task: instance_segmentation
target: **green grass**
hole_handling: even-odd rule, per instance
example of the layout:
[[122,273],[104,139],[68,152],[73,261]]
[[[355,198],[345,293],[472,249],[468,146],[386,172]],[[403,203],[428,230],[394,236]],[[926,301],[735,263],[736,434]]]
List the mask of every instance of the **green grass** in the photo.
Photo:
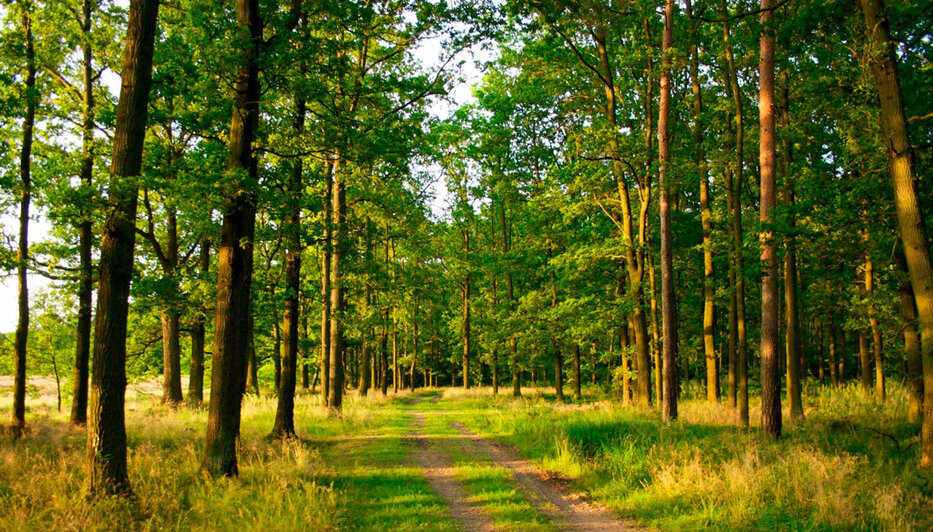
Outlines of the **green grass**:
[[778,529],[801,530],[848,529],[927,530],[933,527],[933,475],[919,470],[918,426],[906,422],[906,399],[902,389],[892,386],[887,403],[879,406],[854,386],[837,391],[809,386],[806,422],[785,429],[785,438],[775,441],[765,437],[754,427],[759,413],[752,408],[752,430],[736,429],[732,409],[691,398],[680,403],[681,418],[668,427],[656,412],[624,407],[605,401],[582,405],[554,406],[539,394],[517,400],[508,397],[488,398],[481,392],[460,392],[436,405],[477,432],[512,444],[545,468],[573,478],[577,485],[629,518],[654,529]]
[[[556,526],[540,513],[509,471],[491,462],[449,424],[458,421],[479,434],[513,444],[543,468],[565,477],[631,521],[653,529],[926,530],[933,528],[933,476],[918,469],[918,426],[906,422],[906,399],[900,387],[890,386],[888,402],[879,406],[855,387],[833,390],[806,386],[807,420],[787,429],[779,442],[763,437],[754,426],[747,431],[734,427],[732,409],[696,399],[696,390],[688,387],[680,404],[681,418],[668,427],[655,411],[626,407],[609,401],[597,390],[587,390],[587,401],[558,407],[545,389],[525,389],[525,398],[492,397],[488,390],[446,390],[442,401],[430,403],[437,391],[418,392],[425,400],[413,406],[407,393],[394,398],[348,396],[342,419],[329,418],[313,396],[300,395],[295,412],[300,440],[282,443],[266,439],[273,423],[275,400],[247,398],[243,410],[240,478],[214,480],[198,470],[206,422],[206,411],[162,408],[153,398],[138,396],[128,402],[129,468],[135,499],[88,501],[83,494],[85,432],[69,428],[66,414],[35,407],[28,416],[29,436],[18,444],[0,437],[0,530],[269,530],[455,530],[445,511],[446,502],[435,494],[411,455],[412,410],[425,412],[425,433],[433,449],[447,457],[470,502],[482,508],[500,528],[511,530],[552,530]],[[758,417],[753,397],[752,424]],[[10,410],[0,407],[0,415],[7,419]]]

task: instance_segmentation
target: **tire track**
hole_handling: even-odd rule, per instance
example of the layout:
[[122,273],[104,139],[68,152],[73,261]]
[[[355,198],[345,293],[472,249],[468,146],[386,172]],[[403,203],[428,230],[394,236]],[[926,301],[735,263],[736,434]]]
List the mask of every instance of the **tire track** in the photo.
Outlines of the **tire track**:
[[469,430],[460,423],[452,422],[449,424],[469,440],[477,449],[488,455],[492,462],[511,471],[516,479],[527,491],[536,507],[551,518],[561,529],[575,531],[605,531],[638,530],[626,523],[607,508],[594,504],[586,495],[572,491],[566,483],[553,478],[514,451],[504,446],[495,444]]
[[414,419],[414,429],[408,437],[414,442],[414,458],[418,465],[423,469],[425,477],[433,491],[447,502],[447,510],[450,515],[458,524],[461,529],[467,531],[479,531],[484,532],[497,530],[491,518],[487,515],[476,505],[468,501],[467,495],[460,483],[453,477],[455,469],[447,456],[432,448],[430,437],[425,436],[421,430],[426,425],[424,414],[419,412],[412,412]]

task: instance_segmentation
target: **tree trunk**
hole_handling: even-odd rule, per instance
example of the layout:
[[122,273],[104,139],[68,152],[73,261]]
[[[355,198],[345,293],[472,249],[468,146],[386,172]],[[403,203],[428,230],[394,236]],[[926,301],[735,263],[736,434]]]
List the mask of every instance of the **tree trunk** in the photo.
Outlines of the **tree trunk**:
[[[189,406],[200,406],[203,402],[204,359],[205,337],[205,316],[199,309],[195,316],[191,334],[191,354],[189,374],[189,381],[187,399]],[[210,242],[205,237],[200,244],[199,274],[202,281],[206,281],[208,277],[210,264]]]
[[917,183],[913,165],[913,152],[908,133],[897,70],[896,57],[885,12],[883,0],[859,0],[872,46],[870,64],[878,91],[881,109],[881,124],[893,186],[897,219],[916,304],[921,341],[921,355],[924,385],[924,411],[921,450],[921,467],[933,468],[933,274],[929,245],[924,228],[924,218],[919,206]]
[[779,121],[784,132],[782,136],[781,149],[782,160],[781,169],[784,180],[784,202],[789,208],[787,223],[790,233],[785,239],[784,273],[785,307],[785,342],[788,401],[790,405],[790,419],[792,423],[800,422],[804,416],[801,393],[802,383],[801,341],[797,292],[797,281],[798,275],[795,236],[795,214],[793,210],[795,201],[794,179],[791,175],[792,150],[789,138],[789,91],[786,76],[782,74],[783,85],[780,95]]
[[565,403],[565,398],[563,392],[563,359],[561,350],[555,340],[553,359],[554,360],[555,376],[554,380],[555,384],[556,401],[561,404]]
[[[470,303],[471,281],[470,276],[467,274],[461,287],[462,297],[462,325],[461,329],[462,341],[462,358],[463,388],[469,390],[470,386]],[[466,246],[468,247],[468,235],[465,239]]]
[[670,157],[669,134],[669,120],[671,100],[671,81],[669,52],[672,45],[674,0],[665,0],[664,27],[662,42],[662,64],[658,126],[660,206],[660,224],[661,296],[663,339],[663,356],[662,418],[668,422],[677,418],[677,376],[675,359],[676,347],[676,327],[673,270],[671,216],[671,186],[669,172]]
[[903,336],[907,355],[908,417],[910,422],[915,423],[921,421],[923,414],[924,386],[922,368],[920,340],[917,329],[917,322],[914,298],[907,269],[906,260],[902,252],[899,248],[895,254],[895,262],[900,274],[898,283],[899,309],[903,323]]
[[[91,216],[85,215],[79,226],[79,261],[78,312],[75,351],[74,388],[70,423],[75,426],[84,426],[87,420],[88,385],[92,315],[93,267],[92,249],[93,245],[93,228]],[[81,169],[81,187],[88,193],[93,185],[95,110],[94,87],[93,50],[90,40],[86,38],[83,43],[83,113]],[[96,6],[89,0],[84,0],[82,7],[82,29],[85,35],[90,35],[93,10]]]
[[409,371],[409,383],[411,391],[414,391],[416,387],[415,379],[415,375],[417,367],[417,362],[419,346],[419,338],[418,301],[416,301],[414,306],[413,319],[413,334],[412,341],[413,345],[412,354],[412,360]]
[[180,334],[178,310],[169,306],[161,311],[162,340],[163,344],[163,388],[162,403],[175,406],[182,402],[180,355]]
[[[276,438],[295,437],[294,410],[299,342],[299,323],[301,319],[300,310],[302,233],[301,216],[303,193],[302,175],[303,169],[302,159],[298,158],[293,161],[288,184],[287,212],[284,230],[286,242],[286,263],[285,282],[286,296],[282,322],[283,344],[276,416],[272,436]],[[296,97],[293,130],[296,139],[303,133],[305,118],[305,100]]]
[[656,272],[652,254],[648,253],[648,260],[650,304],[652,339],[650,351],[655,370],[654,377],[654,386],[655,394],[659,401],[663,403],[663,368],[664,364],[661,358],[661,335],[658,317],[658,302],[656,284]]
[[[635,359],[637,372],[636,381],[636,393],[639,404],[647,406],[651,404],[650,352],[646,322],[642,307],[643,297],[642,282],[644,274],[643,250],[637,246],[628,185],[625,181],[620,155],[621,149],[617,136],[614,132],[609,136],[609,148],[615,159],[610,167],[618,190],[622,215],[623,237],[628,244],[624,248],[626,266],[629,277],[629,290],[635,305],[632,315],[636,348]],[[610,67],[605,31],[601,29],[596,35],[597,44],[604,82],[604,90],[606,98],[606,112],[610,131],[618,132],[617,117],[617,96],[614,84],[613,71]],[[645,91],[648,96],[645,103],[647,107],[646,122],[649,126],[646,138],[650,145],[650,126],[652,119],[650,111],[651,94],[649,77],[649,90]],[[647,207],[647,194],[643,207]],[[640,243],[645,243],[639,234]]]
[[[517,339],[514,331],[510,336],[509,342],[510,356],[509,364],[512,376],[512,391],[513,397],[521,397],[521,382],[518,361]],[[502,247],[503,253],[508,254],[510,247],[510,243],[508,227],[506,222],[505,207],[504,202],[500,210],[500,224],[502,239]],[[506,283],[510,317],[514,312],[514,293],[513,278],[511,266],[511,262],[509,262],[506,272]]]
[[775,159],[776,150],[774,104],[774,70],[775,40],[773,24],[774,16],[771,0],[760,0],[762,12],[759,17],[763,27],[760,39],[759,80],[760,85],[759,98],[760,131],[759,162],[761,171],[760,200],[761,241],[762,285],[761,352],[762,428],[765,433],[777,438],[781,437],[782,423],[778,325],[780,308],[778,289],[778,267],[773,225],[774,221],[773,212],[776,192]]
[[127,471],[124,406],[126,381],[126,339],[129,289],[132,276],[137,202],[137,177],[140,173],[152,72],[152,60],[159,0],[131,0],[121,75],[121,91],[117,109],[111,168],[110,209],[102,234],[99,267],[99,276],[87,448],[89,470],[87,484],[90,494],[130,493]]
[[342,402],[344,387],[344,337],[345,319],[344,259],[349,244],[346,199],[346,186],[344,172],[339,172],[339,161],[334,166],[334,188],[332,213],[333,219],[332,236],[333,248],[331,260],[331,283],[330,304],[331,308],[330,331],[330,385],[328,404],[330,411],[339,415],[342,411]]
[[239,437],[243,374],[246,363],[250,314],[250,294],[253,266],[253,242],[256,209],[254,192],[249,191],[258,181],[256,161],[252,153],[252,144],[258,124],[260,91],[258,73],[258,62],[263,26],[260,16],[258,0],[236,0],[237,25],[242,39],[229,136],[227,168],[231,171],[247,174],[228,194],[224,211],[218,255],[218,265],[210,407],[202,468],[213,476],[234,476],[238,474],[237,445]]
[[840,380],[838,373],[837,358],[837,334],[835,322],[831,316],[830,319],[828,328],[829,334],[829,343],[828,347],[829,363],[830,382],[833,387],[839,386]]
[[720,400],[719,377],[715,344],[715,307],[714,303],[715,281],[712,248],[712,216],[708,170],[701,123],[703,111],[702,94],[699,78],[699,54],[696,21],[693,16],[691,0],[686,1],[687,16],[690,22],[691,38],[692,42],[690,46],[691,62],[689,72],[693,97],[692,108],[694,124],[693,131],[693,138],[696,152],[695,157],[700,184],[699,191],[703,245],[704,272],[703,341],[703,352],[705,363],[707,400],[717,404]]
[[260,396],[258,380],[258,363],[255,345],[255,335],[254,316],[250,305],[248,312],[247,322],[246,357],[246,372],[242,375],[243,379],[243,393],[253,393],[256,397]]
[[732,208],[733,258],[735,277],[736,359],[735,377],[736,381],[739,425],[747,427],[749,423],[748,392],[748,350],[745,315],[743,241],[741,191],[743,182],[744,150],[743,105],[732,48],[730,30],[725,0],[720,0],[721,13],[724,19],[723,30],[730,92],[733,99],[735,127],[735,161],[731,169],[732,179],[730,189]]
[[330,297],[331,291],[331,257],[333,244],[332,215],[333,191],[333,176],[336,171],[334,161],[329,161],[325,173],[325,183],[322,209],[324,222],[324,238],[322,256],[321,279],[322,314],[321,321],[321,349],[320,370],[322,386],[321,391],[321,401],[323,406],[329,407],[330,383],[330,335],[331,305]]
[[380,386],[383,396],[387,396],[388,384],[388,330],[388,326],[389,312],[387,308],[384,314],[380,340],[380,346],[381,360],[379,378],[380,376]]
[[29,307],[27,265],[29,257],[28,236],[29,215],[32,189],[31,173],[32,149],[36,109],[39,99],[35,88],[37,67],[33,43],[31,12],[31,6],[21,5],[26,61],[26,76],[25,83],[26,103],[20,155],[20,187],[19,237],[17,255],[18,319],[14,342],[15,360],[13,417],[10,430],[14,439],[20,439],[25,434],[26,361],[29,326]]
[[572,345],[573,365],[574,397],[575,400],[581,400],[582,398],[580,366],[580,353],[579,344],[575,343]]
[[400,376],[398,360],[398,338],[397,321],[393,317],[392,342],[392,356],[393,378],[393,385],[394,393],[398,393],[400,385]]
[[[873,264],[870,252],[870,236],[866,229],[866,244],[865,287],[866,294],[869,299],[869,320],[872,337],[872,342],[875,370],[875,393],[877,402],[883,402],[885,399],[885,390],[883,372],[883,366],[882,335],[878,320],[872,308],[871,295],[873,291]],[[869,370],[868,380],[869,388],[871,387],[871,375]],[[866,360],[866,367],[870,366],[870,362]]]

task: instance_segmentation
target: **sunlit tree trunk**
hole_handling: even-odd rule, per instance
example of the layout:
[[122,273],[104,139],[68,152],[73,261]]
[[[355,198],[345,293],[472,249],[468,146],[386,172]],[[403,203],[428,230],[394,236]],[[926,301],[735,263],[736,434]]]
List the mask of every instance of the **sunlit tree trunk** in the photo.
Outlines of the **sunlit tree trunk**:
[[669,56],[673,37],[673,19],[674,7],[673,0],[667,0],[665,4],[664,17],[664,28],[662,40],[662,64],[660,84],[660,99],[658,125],[660,207],[660,244],[662,305],[663,352],[662,359],[663,371],[662,418],[668,422],[677,418],[677,375],[675,358],[676,348],[676,325],[674,293],[671,216],[671,203],[669,126],[671,99],[671,61]]
[[762,285],[761,352],[762,430],[773,437],[781,437],[782,423],[778,327],[780,306],[778,287],[778,267],[773,225],[774,221],[773,211],[776,193],[775,158],[776,151],[774,105],[774,68],[775,40],[773,22],[772,0],[760,0],[762,12],[759,17],[763,27],[760,40],[759,79],[760,87],[759,98],[760,133],[759,138],[759,162],[761,171],[760,200],[761,241]]
[[[328,161],[325,176],[324,195],[322,209],[324,228],[321,271],[321,296],[322,300],[320,372],[322,385],[321,392],[321,402],[326,408],[329,404],[330,384],[330,337],[331,303],[330,299],[331,287],[331,256],[333,243],[332,234],[333,175],[336,170],[336,165],[334,161]],[[388,239],[385,244],[388,246]]]
[[136,177],[140,174],[152,73],[152,60],[159,0],[131,0],[130,4],[121,77],[121,90],[117,109],[111,168],[110,206],[101,241],[98,290],[87,444],[88,475],[86,483],[91,494],[129,493],[124,407],[126,382],[126,344],[129,289],[132,276],[137,204],[137,186]]
[[917,329],[916,309],[905,258],[902,251],[898,249],[895,253],[895,261],[899,275],[898,284],[899,310],[903,323],[902,330],[907,360],[908,420],[913,423],[920,421],[923,415],[924,387],[922,369],[920,340]]
[[258,184],[257,166],[252,147],[259,119],[259,102],[260,94],[258,61],[263,29],[258,0],[236,0],[237,25],[241,42],[229,136],[227,169],[242,176],[234,190],[228,191],[224,209],[218,257],[218,264],[210,406],[202,468],[213,476],[234,476],[238,475],[237,446],[239,438],[243,375],[248,349],[251,286],[253,267],[253,240],[256,214],[255,193],[249,190]]
[[701,213],[701,226],[703,238],[704,275],[703,338],[703,352],[706,370],[706,380],[707,400],[711,402],[720,402],[719,371],[715,346],[715,307],[714,303],[715,283],[712,248],[712,215],[708,169],[701,123],[703,111],[702,94],[699,78],[699,51],[697,41],[698,37],[695,19],[693,17],[691,0],[687,0],[686,7],[689,20],[692,40],[690,47],[691,60],[689,72],[692,90],[693,136],[696,153],[695,157],[699,179],[699,194]]
[[342,403],[344,387],[344,333],[346,318],[344,276],[345,258],[349,244],[346,198],[346,179],[345,172],[338,171],[338,166],[335,162],[332,215],[333,219],[332,234],[333,249],[331,254],[330,333],[330,386],[328,396],[328,405],[331,411],[338,414],[342,411]]
[[921,467],[933,468],[933,269],[931,265],[930,250],[924,227],[924,219],[917,197],[917,179],[914,173],[913,152],[909,138],[898,76],[895,51],[886,16],[883,0],[859,0],[863,13],[872,48],[869,61],[879,94],[883,138],[887,148],[888,165],[893,185],[897,219],[916,304],[921,341],[921,355],[924,385],[924,409],[921,450]]
[[[636,378],[636,394],[639,404],[651,405],[651,373],[650,352],[646,322],[644,312],[641,306],[643,299],[642,281],[644,273],[643,259],[638,256],[643,253],[640,248],[636,251],[637,238],[634,229],[634,223],[630,201],[629,188],[624,176],[623,162],[615,159],[610,167],[617,186],[622,216],[623,236],[626,243],[624,251],[626,268],[629,278],[629,290],[635,305],[632,315],[636,348],[635,352]],[[606,98],[606,114],[610,131],[609,140],[609,150],[616,159],[621,159],[622,151],[615,132],[618,131],[617,118],[617,96],[614,84],[613,70],[610,65],[605,30],[596,33],[597,46],[604,79],[604,90]],[[650,88],[646,104],[649,110],[645,121],[650,124],[652,120],[650,112]]]

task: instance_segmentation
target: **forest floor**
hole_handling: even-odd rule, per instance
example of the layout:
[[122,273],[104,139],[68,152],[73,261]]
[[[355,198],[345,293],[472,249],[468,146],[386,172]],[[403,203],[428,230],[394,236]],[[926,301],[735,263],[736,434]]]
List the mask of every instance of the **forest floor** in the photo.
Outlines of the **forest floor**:
[[[521,400],[502,394],[494,398],[489,390],[432,389],[363,398],[350,394],[342,419],[329,418],[315,395],[301,393],[295,408],[300,440],[279,442],[266,439],[274,420],[275,398],[247,398],[244,405],[240,451],[241,475],[237,480],[207,478],[198,471],[207,411],[161,407],[146,383],[131,389],[127,410],[130,477],[136,497],[89,502],[83,495],[85,434],[67,425],[67,406],[58,414],[53,400],[30,407],[28,439],[14,444],[0,437],[0,530],[206,529],[211,530],[424,530],[823,529],[927,530],[933,527],[933,475],[918,470],[918,426],[906,422],[906,399],[895,384],[885,405],[876,404],[854,387],[834,391],[807,386],[807,421],[787,428],[785,438],[774,442],[756,431],[734,428],[732,409],[697,399],[689,386],[681,403],[681,419],[667,427],[655,411],[620,406],[595,389],[584,390],[585,401],[555,405],[552,388],[525,388]],[[0,420],[9,418],[9,407],[0,405]]]

